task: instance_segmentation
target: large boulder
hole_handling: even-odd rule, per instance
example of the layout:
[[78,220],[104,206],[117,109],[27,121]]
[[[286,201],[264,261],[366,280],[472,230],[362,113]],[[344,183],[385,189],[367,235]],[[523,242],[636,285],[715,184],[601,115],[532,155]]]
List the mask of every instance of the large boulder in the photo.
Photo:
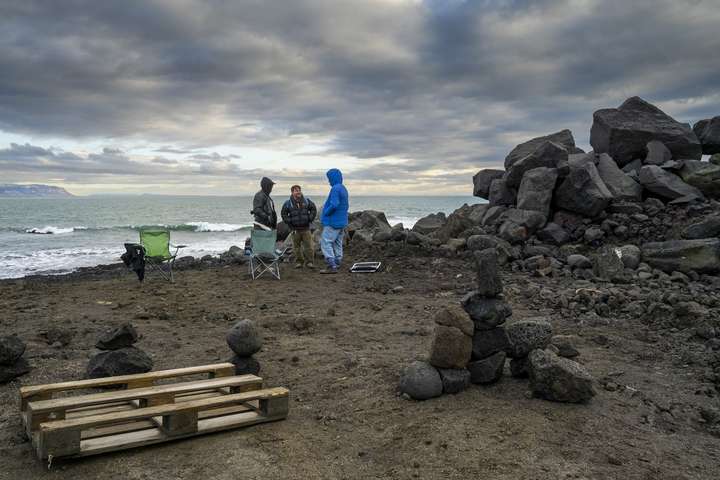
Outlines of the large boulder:
[[467,363],[470,359],[472,350],[472,337],[467,335],[458,328],[441,325],[436,325],[435,334],[431,347],[429,362],[434,366],[438,368],[464,368]]
[[151,370],[153,366],[153,361],[146,353],[135,347],[128,347],[120,349],[100,352],[91,358],[88,365],[86,374],[87,378],[97,378],[122,375],[145,373]]
[[720,216],[715,215],[713,216],[709,216],[698,222],[692,224],[687,227],[684,232],[684,237],[687,239],[700,239],[718,237],[720,234]]
[[498,265],[498,255],[495,248],[489,248],[474,253],[476,265],[477,279],[477,293],[484,296],[491,297],[499,295],[503,290],[503,285],[499,274]]
[[517,195],[517,209],[532,210],[540,212],[547,218],[550,212],[553,193],[558,176],[558,171],[554,168],[539,167],[528,171],[524,174]]
[[0,337],[0,365],[11,365],[21,358],[25,351],[26,345],[20,338],[14,335]]
[[[463,232],[479,224],[482,215],[477,215],[477,210],[476,206],[470,206],[466,204],[457,209],[449,215],[444,225],[430,234],[430,237],[439,239],[441,243],[446,243],[449,239],[458,237]],[[479,205],[482,209],[484,211],[485,205]]]
[[131,323],[125,323],[118,327],[105,331],[99,338],[95,345],[97,349],[106,350],[115,350],[132,346],[133,344],[137,342],[139,337],[137,331]]
[[517,191],[507,185],[505,177],[492,180],[489,191],[489,206],[510,206],[514,205],[516,201]]
[[528,141],[518,145],[509,153],[505,159],[504,165],[506,170],[518,161],[532,153],[543,143],[550,141],[563,146],[569,154],[582,153],[583,150],[576,148],[574,139],[570,130],[565,129],[545,136],[534,138]]
[[672,153],[673,158],[699,159],[702,154],[701,144],[689,125],[678,122],[653,105],[636,96],[628,99],[618,108],[602,109],[594,112],[590,138],[590,143],[596,153],[608,153],[621,167],[638,158],[645,158],[647,154],[647,143],[653,140],[661,141]]
[[30,367],[27,361],[23,358],[19,358],[11,364],[0,364],[0,384],[8,382],[16,378],[29,372],[30,371]]
[[561,145],[551,141],[545,141],[538,146],[533,152],[515,162],[509,167],[505,180],[508,187],[515,188],[519,187],[525,173],[533,169],[544,167],[554,169],[564,162],[568,162],[568,151]]
[[569,359],[560,357],[549,351],[537,349],[532,351],[529,356],[529,365],[530,388],[534,395],[551,401],[574,403],[583,403],[589,401],[596,393],[593,384],[593,377],[582,365]]
[[674,199],[687,196],[694,196],[701,199],[704,195],[696,188],[684,182],[681,178],[674,174],[655,165],[646,165],[641,168],[639,174],[640,183],[649,191],[665,199]]
[[405,369],[401,375],[399,386],[400,392],[407,395],[416,400],[424,400],[440,396],[443,392],[443,383],[440,374],[436,368],[425,362],[419,361],[415,361]]
[[496,382],[502,377],[506,356],[505,352],[497,352],[488,357],[468,363],[467,368],[470,373],[470,381],[475,384],[488,384]]
[[555,195],[555,203],[557,207],[589,217],[594,217],[604,210],[614,197],[603,181],[594,163],[590,162],[579,162],[571,164],[569,174],[556,190]]
[[644,164],[661,166],[672,159],[672,153],[661,141],[653,140],[646,144],[647,154],[643,162]]
[[696,188],[706,195],[713,198],[720,198],[720,166],[709,162],[705,162],[694,160],[685,160],[679,173],[683,180],[688,184]]
[[348,218],[348,224],[346,228],[349,236],[352,237],[355,231],[366,231],[371,232],[371,235],[378,231],[391,231],[392,229],[384,213],[379,211],[369,210],[364,211],[355,212],[351,212]]
[[414,232],[424,235],[428,235],[441,228],[447,220],[446,215],[442,212],[428,215],[418,220],[413,226],[411,230]]
[[523,320],[507,325],[505,329],[507,334],[509,345],[507,352],[511,358],[521,358],[527,356],[532,350],[545,348],[549,344],[552,337],[552,328],[549,322],[545,320],[537,319],[535,320]]
[[614,201],[640,201],[642,198],[642,186],[635,181],[618,167],[616,162],[607,154],[600,154],[598,158],[598,162],[596,166],[598,172],[605,185],[612,195]]
[[253,321],[247,319],[236,322],[226,335],[226,340],[229,347],[240,357],[247,357],[252,355],[260,350],[262,346],[262,338]]
[[502,326],[487,330],[477,330],[473,336],[472,343],[472,359],[483,359],[497,352],[503,351],[507,351],[509,347],[509,342],[506,331]]
[[720,271],[720,239],[715,238],[692,240],[673,240],[661,242],[650,242],[642,245],[642,260],[651,266],[668,273],[675,271],[687,273],[693,271],[703,273],[712,273]]
[[415,231],[409,231],[406,238],[406,243],[410,245],[421,246],[427,246],[432,243],[432,239],[424,234],[419,233]]
[[491,181],[502,178],[505,173],[505,170],[491,169],[483,169],[473,176],[473,195],[482,198],[489,200],[489,196]]
[[465,311],[467,312],[474,323],[475,330],[488,330],[502,325],[505,321],[512,313],[511,307],[502,298],[489,298],[479,294],[477,291],[471,291],[462,298],[461,303]]
[[693,131],[697,136],[702,146],[702,154],[711,155],[720,153],[720,116],[717,116],[710,119],[699,120],[693,127]]

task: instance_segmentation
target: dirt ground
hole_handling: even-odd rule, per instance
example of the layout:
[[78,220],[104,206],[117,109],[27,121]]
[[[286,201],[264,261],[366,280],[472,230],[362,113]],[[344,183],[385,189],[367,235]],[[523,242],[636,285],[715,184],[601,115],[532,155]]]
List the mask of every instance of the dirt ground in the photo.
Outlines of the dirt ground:
[[[701,420],[699,409],[719,405],[715,393],[706,391],[698,367],[681,362],[674,343],[648,342],[647,327],[635,321],[590,327],[550,315],[556,333],[577,335],[581,361],[598,380],[598,395],[587,405],[558,404],[530,397],[527,381],[505,376],[499,383],[486,387],[474,385],[464,392],[421,402],[406,400],[395,393],[400,371],[412,360],[426,356],[432,337],[434,312],[472,288],[473,273],[464,260],[417,258],[387,258],[388,269],[382,273],[324,276],[283,265],[283,280],[263,278],[252,283],[244,266],[236,265],[181,271],[172,285],[152,276],[141,286],[131,274],[6,281],[0,283],[1,334],[17,333],[28,345],[26,356],[34,370],[15,381],[0,386],[0,479],[56,478],[61,479],[370,479],[467,479],[718,479],[720,441]],[[18,386],[81,379],[99,333],[107,327],[131,320],[142,336],[137,345],[152,356],[156,370],[220,362],[231,357],[224,334],[236,319],[250,318],[258,323],[266,341],[258,357],[266,386],[286,386],[292,393],[288,420],[148,447],[53,464],[50,470],[36,459],[22,433],[18,405]],[[516,319],[551,313],[526,305],[523,295],[508,294]],[[522,285],[522,274],[504,272],[505,286]],[[619,387],[612,392],[603,387],[608,378]],[[65,335],[66,346],[51,342]]]

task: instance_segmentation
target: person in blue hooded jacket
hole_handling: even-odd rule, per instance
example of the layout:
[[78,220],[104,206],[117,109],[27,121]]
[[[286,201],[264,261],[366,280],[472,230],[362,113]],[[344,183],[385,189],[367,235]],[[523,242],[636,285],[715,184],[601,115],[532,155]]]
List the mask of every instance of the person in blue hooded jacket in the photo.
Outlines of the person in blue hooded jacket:
[[348,223],[349,197],[347,190],[343,184],[342,174],[340,170],[333,168],[326,173],[331,188],[321,213],[321,221],[323,228],[320,242],[323,255],[328,267],[319,273],[337,273],[342,261],[344,230]]

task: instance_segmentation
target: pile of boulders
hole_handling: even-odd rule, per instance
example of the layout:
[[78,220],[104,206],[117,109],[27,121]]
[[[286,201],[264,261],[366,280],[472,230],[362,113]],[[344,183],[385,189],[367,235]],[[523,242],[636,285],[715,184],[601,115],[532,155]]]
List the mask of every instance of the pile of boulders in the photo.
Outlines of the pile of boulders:
[[452,306],[442,309],[435,317],[436,327],[428,362],[416,361],[405,369],[400,378],[399,392],[417,400],[425,400],[446,393],[459,393],[472,383],[484,385],[495,383],[503,376],[507,357],[511,357],[510,366],[511,375],[517,378],[530,377],[530,390],[536,396],[558,402],[586,402],[595,395],[592,377],[582,365],[569,359],[579,354],[568,336],[552,336],[552,326],[544,319],[525,319],[503,326],[513,311],[502,297],[503,285],[498,270],[498,261],[495,249],[489,248],[476,253],[477,289],[470,292],[462,299],[462,309]]
[[124,323],[118,327],[109,329],[102,333],[94,346],[101,351],[93,355],[89,361],[86,372],[87,378],[97,378],[121,375],[136,374],[149,372],[153,367],[153,362],[149,355],[134,345],[140,338],[132,323]]
[[27,362],[23,357],[26,347],[23,341],[15,335],[0,337],[0,383],[5,383],[29,372],[30,368]]
[[257,375],[260,371],[261,367],[259,362],[252,356],[262,348],[262,338],[254,322],[248,319],[244,319],[239,321],[233,325],[226,335],[226,340],[228,345],[235,354],[228,361],[235,365],[235,371],[236,375],[250,374]]

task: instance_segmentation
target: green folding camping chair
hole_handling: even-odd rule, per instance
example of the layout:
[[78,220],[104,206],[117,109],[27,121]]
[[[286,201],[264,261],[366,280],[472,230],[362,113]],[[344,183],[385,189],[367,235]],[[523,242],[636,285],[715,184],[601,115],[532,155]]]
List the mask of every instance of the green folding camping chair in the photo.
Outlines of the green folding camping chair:
[[277,230],[251,230],[251,249],[249,266],[251,275],[253,280],[268,272],[274,277],[279,280],[280,276],[279,264],[286,250],[280,250],[276,248]]
[[[152,269],[156,271],[166,280],[172,282],[174,281],[172,269],[179,250],[187,245],[172,245],[170,242],[170,232],[166,229],[140,229],[140,243],[144,250],[144,255],[145,263]],[[169,252],[171,247],[175,249],[174,253]],[[162,267],[167,266],[167,270]]]

